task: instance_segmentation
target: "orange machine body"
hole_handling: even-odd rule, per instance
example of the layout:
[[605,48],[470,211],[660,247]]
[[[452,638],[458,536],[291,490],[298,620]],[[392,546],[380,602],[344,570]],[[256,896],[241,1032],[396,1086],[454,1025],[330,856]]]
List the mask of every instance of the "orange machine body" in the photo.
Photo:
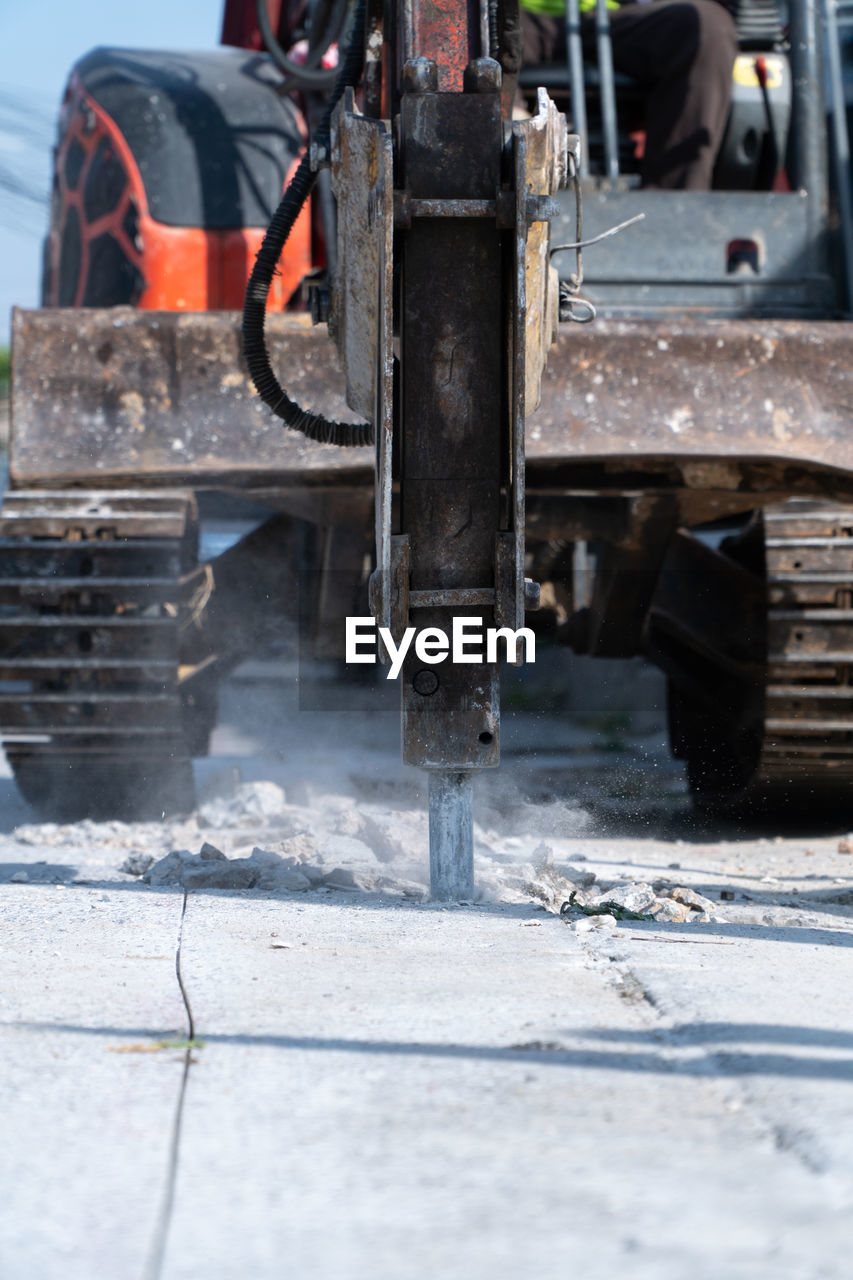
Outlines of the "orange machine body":
[[[163,89],[149,77],[123,96],[121,114],[132,121],[126,132],[77,67],[70,77],[61,113],[55,163],[51,222],[45,246],[43,294],[44,305],[84,307],[126,304],[144,309],[194,311],[242,308],[246,282],[272,210],[299,159],[306,132],[296,109],[288,102],[290,128],[283,146],[278,129],[277,175],[270,172],[269,155],[261,155],[260,176],[247,165],[263,147],[239,146],[227,138],[229,122],[211,108],[208,96],[199,86],[181,87],[190,104],[180,101],[171,120],[157,121],[157,128],[185,129],[187,119],[195,126],[188,160],[174,146],[163,162],[177,171],[165,176],[158,162],[156,133],[146,149],[147,132],[134,132],[134,91],[140,112],[157,112]],[[307,206],[299,217],[286,245],[269,297],[270,310],[286,308],[312,264],[311,212]],[[209,190],[217,181],[236,192],[241,181],[250,189],[266,182],[267,200],[218,199]],[[205,156],[204,115],[210,115],[210,146],[222,154],[198,177]],[[225,59],[232,82],[241,69],[233,65],[234,50],[204,56]],[[151,188],[165,185],[168,191],[152,209]],[[129,79],[133,74],[113,51],[95,51],[108,54]],[[204,186],[200,199],[188,188]],[[185,184],[189,197],[182,203],[181,189]],[[166,54],[162,57],[173,63],[178,55]],[[250,82],[250,94],[259,88]]]

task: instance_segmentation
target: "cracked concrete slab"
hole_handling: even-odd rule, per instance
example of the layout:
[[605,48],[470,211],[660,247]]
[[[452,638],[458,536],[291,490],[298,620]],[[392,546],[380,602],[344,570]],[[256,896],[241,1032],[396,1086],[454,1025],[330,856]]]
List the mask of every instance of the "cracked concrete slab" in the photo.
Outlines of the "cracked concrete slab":
[[[252,1275],[275,1277],[285,1257],[291,1273],[338,1277],[564,1277],[567,1257],[583,1257],[585,1276],[679,1277],[844,1276],[850,1247],[853,1168],[849,1152],[820,1145],[850,1115],[849,1043],[843,1038],[822,1051],[828,1081],[818,1076],[819,1108],[779,1043],[744,1074],[712,1035],[702,1040],[702,1015],[692,1002],[722,998],[701,957],[691,978],[647,998],[625,997],[623,964],[581,944],[557,918],[529,911],[263,904],[200,898],[188,906],[183,965],[200,1035],[215,1027],[193,1069],[186,1107],[181,1165],[165,1277],[230,1276],[236,1247]],[[728,1032],[728,1052],[748,1054],[754,1031],[742,1016],[779,962],[759,938],[724,953],[724,963],[743,976]],[[815,1170],[778,1129],[786,1116],[794,1133],[808,1115],[808,1150],[824,1149],[825,1168]],[[696,1028],[692,1039],[659,1012],[669,998]],[[811,1070],[809,1042],[799,1046],[800,1063]],[[620,928],[607,947],[629,948]],[[656,972],[642,992],[662,986]]]
[[140,1276],[162,1194],[164,1162],[173,1116],[177,1075],[172,1053],[114,1052],[135,1045],[147,1048],[155,1038],[172,1035],[184,1026],[183,1010],[173,971],[179,903],[173,898],[105,893],[96,889],[26,888],[0,885],[0,973],[0,1112],[4,1120],[0,1161],[0,1273],[9,1280],[91,1279],[96,1276]]
[[[239,757],[231,728],[220,727],[218,755],[198,771],[208,791],[202,812],[156,824],[37,824],[0,777],[0,1106],[0,1274],[7,1280],[87,1280],[104,1275],[154,1280],[278,1280],[283,1274],[331,1280],[510,1280],[582,1274],[592,1280],[846,1280],[853,1243],[853,861],[841,848],[850,834],[818,814],[754,829],[691,820],[675,770],[648,738],[616,756],[580,752],[582,730],[528,715],[506,737],[511,749],[497,776],[478,782],[477,872],[483,893],[471,907],[440,909],[417,897],[425,882],[425,817],[421,781],[398,766],[395,717],[282,716],[268,687],[245,709]],[[206,842],[236,861],[257,849],[310,871],[309,888],[200,889],[189,894],[180,961],[201,1047],[159,1047],[187,1033],[174,967],[183,888],[144,883],[122,864],[185,849],[195,859]],[[581,930],[558,916],[560,894],[536,896],[547,857],[550,879],[613,898],[637,883],[702,895],[726,923],[586,920]],[[259,729],[258,703],[276,710],[268,738]],[[352,872],[350,889],[333,888],[335,869]]]

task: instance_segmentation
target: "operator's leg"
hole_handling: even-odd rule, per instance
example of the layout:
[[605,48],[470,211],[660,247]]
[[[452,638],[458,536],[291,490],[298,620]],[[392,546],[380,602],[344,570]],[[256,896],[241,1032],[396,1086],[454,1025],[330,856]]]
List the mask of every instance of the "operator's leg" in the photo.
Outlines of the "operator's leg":
[[733,18],[717,0],[655,0],[651,3],[625,5],[611,16],[614,67],[650,88],[646,109],[646,146],[643,176],[645,186],[687,189],[709,189],[716,156],[722,140],[730,106],[732,69],[738,46]]
[[[715,0],[655,0],[651,3],[630,3],[610,13],[614,67],[649,88],[646,110],[646,145],[643,178],[646,186],[674,188],[709,189],[715,159],[722,140],[730,106],[732,69],[738,48],[734,23],[728,11]],[[565,57],[565,20],[522,10],[523,64],[528,65],[562,61]],[[581,25],[586,60],[594,65],[596,56],[594,18],[584,16]]]
[[522,7],[520,11],[522,39],[522,66],[545,65],[556,62],[565,62],[566,54],[566,27],[564,18],[529,11]]

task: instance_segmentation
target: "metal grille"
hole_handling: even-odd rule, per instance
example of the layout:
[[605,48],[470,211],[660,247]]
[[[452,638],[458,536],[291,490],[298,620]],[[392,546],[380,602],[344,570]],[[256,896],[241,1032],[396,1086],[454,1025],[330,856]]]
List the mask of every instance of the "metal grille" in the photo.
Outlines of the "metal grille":
[[781,42],[783,38],[782,17],[778,0],[735,0],[734,4],[730,6],[735,20],[740,47],[745,49],[757,47],[768,48]]

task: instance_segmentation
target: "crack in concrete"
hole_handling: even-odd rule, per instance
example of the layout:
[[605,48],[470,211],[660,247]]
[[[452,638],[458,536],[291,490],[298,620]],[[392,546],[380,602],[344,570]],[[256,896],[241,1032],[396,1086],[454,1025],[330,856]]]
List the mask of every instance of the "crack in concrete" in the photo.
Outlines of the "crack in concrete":
[[177,940],[175,962],[176,977],[187,1019],[187,1043],[184,1053],[182,1074],[173,1118],[163,1197],[152,1238],[144,1273],[144,1280],[161,1280],[169,1231],[173,1214],[177,1174],[179,1165],[183,1115],[188,1086],[195,1036],[195,1025],[191,1007],[181,972],[181,956],[183,932],[188,900],[188,891],[184,890]]
[[[766,1103],[749,1089],[743,1075],[747,1057],[746,1053],[710,1047],[695,1038],[694,1029],[681,1024],[672,1024],[670,1015],[663,1013],[650,989],[625,962],[621,955],[606,955],[610,967],[602,972],[608,983],[621,997],[643,1009],[647,1020],[656,1024],[650,1030],[650,1034],[661,1043],[665,1051],[676,1051],[669,1060],[673,1071],[680,1074],[689,1069],[693,1075],[704,1074],[709,1082],[718,1084],[725,1078],[734,1079],[740,1110],[752,1125],[756,1139],[769,1138],[778,1152],[795,1160],[812,1176],[823,1176],[829,1171],[829,1160],[821,1150],[816,1134],[807,1128],[778,1122],[772,1115],[768,1115]],[[691,1052],[689,1063],[677,1053],[684,1048]],[[697,1073],[697,1063],[705,1069]]]

